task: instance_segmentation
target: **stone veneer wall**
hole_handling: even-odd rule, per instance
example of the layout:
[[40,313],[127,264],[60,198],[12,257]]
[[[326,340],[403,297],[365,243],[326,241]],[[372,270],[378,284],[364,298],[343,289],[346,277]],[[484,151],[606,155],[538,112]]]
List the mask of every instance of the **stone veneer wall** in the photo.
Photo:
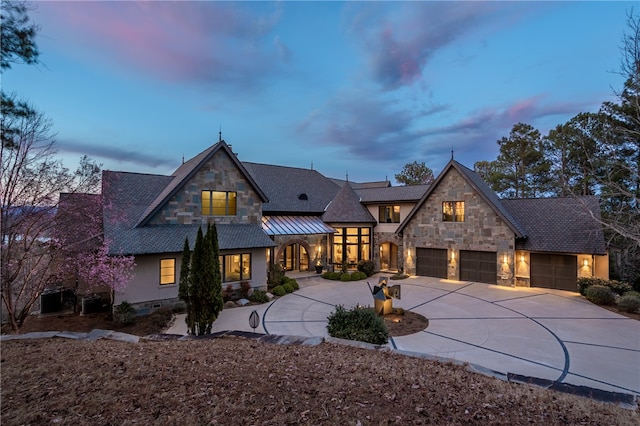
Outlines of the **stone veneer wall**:
[[397,234],[393,233],[385,232],[374,232],[373,239],[373,260],[375,267],[376,272],[381,270],[380,248],[382,244],[387,243],[392,243],[398,246],[398,257],[397,262],[399,269],[403,268],[404,260],[403,250],[402,249],[403,245],[403,241],[402,237]]
[[[190,179],[152,219],[149,223],[153,225],[168,224],[206,224],[212,218],[218,223],[225,223],[230,224],[243,223],[260,224],[262,216],[262,204],[259,196],[254,190],[251,185],[229,157],[225,151],[221,150]],[[237,211],[235,216],[202,216],[201,211],[201,190],[232,191],[237,192]]]
[[[403,231],[403,255],[410,249],[413,257],[417,248],[431,248],[448,249],[448,279],[459,279],[459,251],[464,250],[497,252],[496,258],[497,266],[497,284],[514,286],[513,268],[515,237],[513,232],[494,211],[454,168],[451,168]],[[465,222],[442,222],[442,205],[443,201],[465,201]],[[405,272],[411,274],[416,272],[415,261],[406,260],[405,265]],[[455,252],[455,262],[450,261],[452,252]],[[507,254],[507,263],[503,264],[503,258]]]

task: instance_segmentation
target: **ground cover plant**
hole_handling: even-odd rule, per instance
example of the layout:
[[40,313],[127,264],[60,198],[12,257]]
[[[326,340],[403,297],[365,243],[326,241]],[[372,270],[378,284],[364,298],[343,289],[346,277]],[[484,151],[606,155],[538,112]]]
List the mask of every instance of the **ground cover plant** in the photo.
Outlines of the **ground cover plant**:
[[176,425],[212,424],[324,424],[426,424],[449,425],[459,424],[550,425],[637,425],[638,411],[526,385],[509,383],[467,371],[460,366],[383,352],[326,343],[314,347],[268,344],[239,338],[181,341],[143,341],[137,344],[104,340],[93,342],[57,338],[2,342],[1,421],[3,425],[30,424],[153,424]]

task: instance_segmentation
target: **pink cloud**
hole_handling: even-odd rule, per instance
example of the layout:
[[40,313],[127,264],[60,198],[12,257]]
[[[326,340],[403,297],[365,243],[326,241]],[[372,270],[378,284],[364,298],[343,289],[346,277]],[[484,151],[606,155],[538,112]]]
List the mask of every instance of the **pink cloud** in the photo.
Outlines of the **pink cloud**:
[[[152,78],[173,81],[188,81],[214,83],[247,82],[266,74],[278,61],[279,53],[284,47],[283,42],[277,49],[268,35],[278,21],[280,15],[278,9],[268,9],[261,15],[235,3],[197,2],[55,2],[41,4],[40,9],[46,13],[50,25],[65,33],[71,50],[80,45],[79,55],[89,55],[108,65],[136,69]],[[257,49],[255,45],[263,45],[267,49]]]

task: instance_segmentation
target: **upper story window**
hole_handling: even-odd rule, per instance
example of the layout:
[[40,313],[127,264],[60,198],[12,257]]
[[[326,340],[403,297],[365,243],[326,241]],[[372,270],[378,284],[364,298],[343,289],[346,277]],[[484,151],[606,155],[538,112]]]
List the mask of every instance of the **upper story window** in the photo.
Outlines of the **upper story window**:
[[202,215],[217,216],[232,216],[236,215],[237,201],[237,193],[229,191],[219,191],[203,190],[201,195],[202,201]]
[[400,205],[387,205],[385,206],[379,206],[379,223],[400,223]]
[[176,284],[176,270],[175,266],[176,258],[169,258],[167,259],[160,259],[160,284],[163,285]]
[[446,201],[442,203],[443,221],[446,222],[464,222],[465,213],[464,210],[465,209],[463,201]]

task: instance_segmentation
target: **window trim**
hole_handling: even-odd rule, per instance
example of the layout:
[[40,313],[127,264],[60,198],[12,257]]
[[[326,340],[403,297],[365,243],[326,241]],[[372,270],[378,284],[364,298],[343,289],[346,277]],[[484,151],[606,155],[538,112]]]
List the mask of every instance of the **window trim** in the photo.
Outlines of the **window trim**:
[[[456,222],[460,223],[465,221],[465,201],[442,201],[442,222]],[[445,212],[450,209],[450,213]]]
[[[159,261],[159,285],[164,287],[165,286],[176,285],[176,258],[161,258]],[[163,282],[163,278],[170,276],[167,274],[163,274],[163,270],[169,269],[170,268],[174,269],[172,274],[173,280],[170,282]],[[172,261],[171,267],[163,266],[163,261]]]
[[[385,205],[380,205],[378,213],[379,213],[378,222],[382,224],[383,223],[400,223],[400,205],[396,204],[389,204]],[[391,213],[390,217],[387,217],[387,211],[389,208]],[[397,207],[397,213],[394,211]]]
[[[201,191],[200,202],[201,214],[204,216],[237,216],[237,191],[202,190]],[[225,212],[224,214],[215,214],[216,208],[214,204],[214,194],[224,194]],[[208,199],[208,211],[205,211],[205,194]],[[232,199],[233,203],[229,204]],[[233,197],[229,196],[233,193]],[[233,213],[229,212],[233,209]]]
[[[241,253],[232,253],[221,255],[219,256],[220,264],[220,270],[222,283],[230,283],[244,281],[250,281],[252,278],[252,253],[248,252],[243,252]],[[227,280],[226,273],[226,258],[230,256],[240,256],[240,275],[239,279],[235,280]],[[247,272],[248,276],[245,276],[242,266],[245,256],[248,256],[249,267]]]

